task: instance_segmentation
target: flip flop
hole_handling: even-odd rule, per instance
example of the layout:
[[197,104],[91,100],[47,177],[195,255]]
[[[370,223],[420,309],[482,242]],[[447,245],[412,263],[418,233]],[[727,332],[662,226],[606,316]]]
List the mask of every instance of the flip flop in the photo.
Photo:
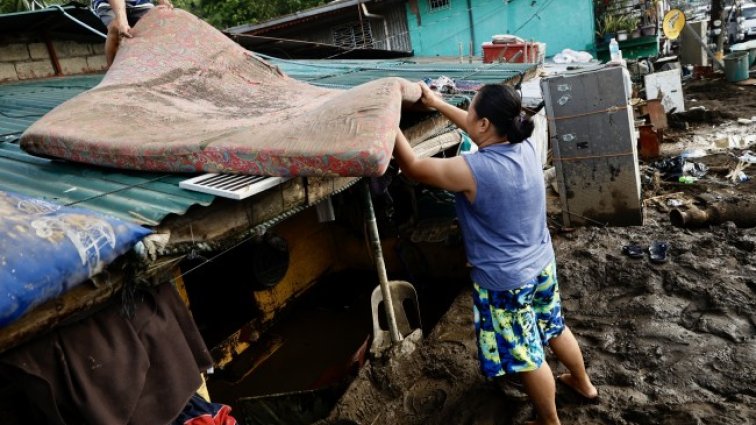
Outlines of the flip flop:
[[667,254],[670,247],[669,243],[661,241],[654,241],[648,249],[649,253],[649,258],[651,262],[659,264],[667,262],[668,258]]
[[600,401],[600,393],[593,397],[588,396],[584,393],[566,382],[563,378],[565,374],[557,376],[556,382],[564,386],[570,390],[573,394],[579,397],[579,401],[584,404],[598,404]]
[[636,258],[634,259],[642,258],[644,254],[641,246],[636,244],[630,244],[622,247],[622,253],[626,255],[631,258]]

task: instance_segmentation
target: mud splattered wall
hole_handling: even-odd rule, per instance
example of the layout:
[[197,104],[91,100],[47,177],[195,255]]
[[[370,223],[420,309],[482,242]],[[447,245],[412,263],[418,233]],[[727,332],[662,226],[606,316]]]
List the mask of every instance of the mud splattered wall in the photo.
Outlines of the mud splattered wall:
[[[45,78],[58,75],[69,75],[82,74],[103,71],[106,67],[104,52],[104,43],[83,42],[67,40],[52,40],[49,45],[43,40],[33,35],[19,35],[10,37],[0,38],[0,82],[40,78]],[[51,55],[51,50],[57,58],[57,66]]]

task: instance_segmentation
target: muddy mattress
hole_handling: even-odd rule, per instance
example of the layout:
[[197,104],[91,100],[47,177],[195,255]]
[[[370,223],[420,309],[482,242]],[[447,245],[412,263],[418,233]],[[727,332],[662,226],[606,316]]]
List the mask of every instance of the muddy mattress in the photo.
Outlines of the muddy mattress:
[[221,172],[278,176],[316,175],[371,176],[383,174],[390,159],[403,103],[415,103],[420,97],[419,85],[397,78],[380,79],[346,91],[318,88],[287,77],[280,70],[239,46],[213,27],[185,11],[156,8],[141,19],[133,29],[134,38],[124,39],[113,65],[99,85],[59,106],[29,128],[21,137],[21,146],[30,153],[108,167],[171,172]]

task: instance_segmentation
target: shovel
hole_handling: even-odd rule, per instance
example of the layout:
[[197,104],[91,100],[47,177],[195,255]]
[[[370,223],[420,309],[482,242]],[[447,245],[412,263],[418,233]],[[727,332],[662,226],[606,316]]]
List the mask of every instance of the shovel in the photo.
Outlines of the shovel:
[[[363,206],[366,213],[366,223],[368,228],[370,243],[379,278],[379,286],[374,289],[371,298],[371,303],[373,327],[373,340],[370,351],[376,356],[411,333],[413,329],[405,308],[410,308],[419,325],[420,318],[418,301],[415,289],[408,281],[388,281],[378,230],[377,223],[370,193],[369,185],[365,184],[363,188]],[[380,307],[382,303],[385,314],[385,323],[381,322]]]

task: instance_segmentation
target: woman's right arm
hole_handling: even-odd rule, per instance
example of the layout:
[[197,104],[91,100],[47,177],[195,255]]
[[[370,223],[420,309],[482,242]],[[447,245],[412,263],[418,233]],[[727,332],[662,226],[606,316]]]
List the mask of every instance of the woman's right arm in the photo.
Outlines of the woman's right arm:
[[440,96],[429,88],[424,82],[420,82],[422,93],[421,101],[425,106],[436,109],[440,113],[446,117],[462,130],[469,133],[466,125],[467,111],[461,109],[445,102]]

